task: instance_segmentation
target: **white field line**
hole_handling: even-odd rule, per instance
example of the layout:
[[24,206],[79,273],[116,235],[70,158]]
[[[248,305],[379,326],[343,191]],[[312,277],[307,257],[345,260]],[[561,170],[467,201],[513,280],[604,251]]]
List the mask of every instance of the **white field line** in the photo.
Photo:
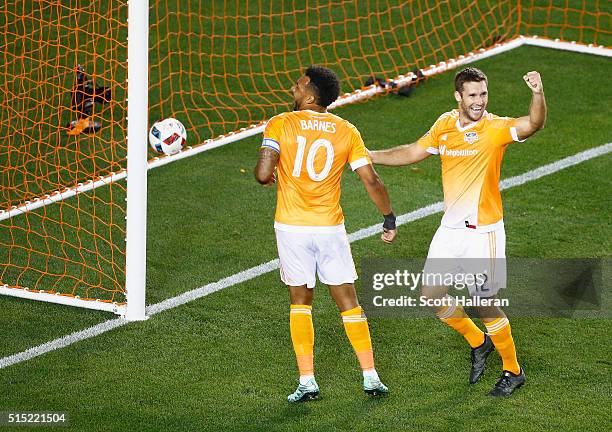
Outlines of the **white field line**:
[[[225,288],[233,286],[273,271],[279,268],[279,263],[276,259],[248,269],[225,278],[147,307],[147,315],[151,316],[166,310],[172,309],[184,304],[198,299]],[[109,320],[88,328],[37,346],[16,354],[5,357],[0,359],[0,369],[35,358],[49,352],[66,347],[72,344],[101,334],[129,323],[123,317]],[[612,152],[612,143],[608,143],[576,154],[529,171],[523,174],[503,180],[500,184],[500,191],[522,185],[605,154]],[[443,202],[438,202],[399,216],[397,220],[398,225],[406,224],[443,211]],[[378,224],[359,230],[349,235],[350,242],[354,242],[382,232],[381,224]]]
[[[612,49],[600,45],[596,46],[592,44],[587,45],[575,42],[566,42],[559,39],[552,40],[542,37],[534,36],[534,37],[519,35],[513,39],[496,44],[488,48],[475,49],[463,55],[433,64],[423,69],[422,72],[425,77],[431,77],[489,57],[504,53],[524,45],[529,45],[609,57],[612,56]],[[151,169],[222,146],[262,133],[267,123],[264,121],[218,137],[188,148],[174,155],[157,157],[149,160],[149,169]],[[372,84],[368,87],[354,90],[353,92],[343,94],[333,103],[329,106],[330,110],[367,99],[386,92],[386,89],[376,84]],[[410,84],[415,76],[411,71],[407,73],[396,77],[392,81],[400,87]]]

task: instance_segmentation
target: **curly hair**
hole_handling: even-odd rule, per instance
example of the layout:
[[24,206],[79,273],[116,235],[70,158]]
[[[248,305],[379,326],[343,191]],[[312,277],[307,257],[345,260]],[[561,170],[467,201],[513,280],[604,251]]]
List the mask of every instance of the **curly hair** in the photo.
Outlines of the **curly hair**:
[[309,77],[310,81],[309,85],[313,90],[316,96],[316,104],[322,106],[327,107],[337,99],[340,93],[340,82],[338,77],[335,72],[330,69],[320,66],[312,65],[305,71],[305,75]]

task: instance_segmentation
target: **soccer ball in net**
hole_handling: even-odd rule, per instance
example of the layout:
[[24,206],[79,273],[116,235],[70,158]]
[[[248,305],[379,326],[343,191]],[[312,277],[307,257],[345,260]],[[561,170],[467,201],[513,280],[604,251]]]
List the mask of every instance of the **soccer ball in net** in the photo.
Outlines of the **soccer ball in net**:
[[185,144],[187,135],[185,128],[181,122],[173,118],[167,118],[165,119],[154,123],[149,132],[149,142],[154,151],[168,155],[176,154],[182,149]]

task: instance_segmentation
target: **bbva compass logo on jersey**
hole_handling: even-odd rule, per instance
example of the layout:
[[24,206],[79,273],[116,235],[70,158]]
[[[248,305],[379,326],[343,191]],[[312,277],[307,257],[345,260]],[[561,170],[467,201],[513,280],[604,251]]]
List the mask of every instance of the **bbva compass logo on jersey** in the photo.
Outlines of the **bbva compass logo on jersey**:
[[477,149],[459,149],[461,150],[453,149],[448,149],[446,145],[440,145],[439,148],[439,153],[441,156],[456,157],[466,157],[475,156],[480,151]]
[[464,135],[464,141],[468,143],[468,144],[472,144],[479,139],[477,132],[471,131],[470,132],[466,132]]

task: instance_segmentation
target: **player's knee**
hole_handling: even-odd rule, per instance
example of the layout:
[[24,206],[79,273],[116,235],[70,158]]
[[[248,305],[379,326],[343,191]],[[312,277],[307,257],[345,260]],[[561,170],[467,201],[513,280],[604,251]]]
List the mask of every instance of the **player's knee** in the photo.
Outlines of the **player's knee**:
[[312,305],[313,297],[313,289],[308,289],[306,285],[299,287],[289,287],[290,298],[291,304]]
[[355,308],[359,306],[357,297],[355,289],[353,283],[347,283],[339,285],[328,285],[329,291],[332,297],[336,303],[338,308],[341,312]]

